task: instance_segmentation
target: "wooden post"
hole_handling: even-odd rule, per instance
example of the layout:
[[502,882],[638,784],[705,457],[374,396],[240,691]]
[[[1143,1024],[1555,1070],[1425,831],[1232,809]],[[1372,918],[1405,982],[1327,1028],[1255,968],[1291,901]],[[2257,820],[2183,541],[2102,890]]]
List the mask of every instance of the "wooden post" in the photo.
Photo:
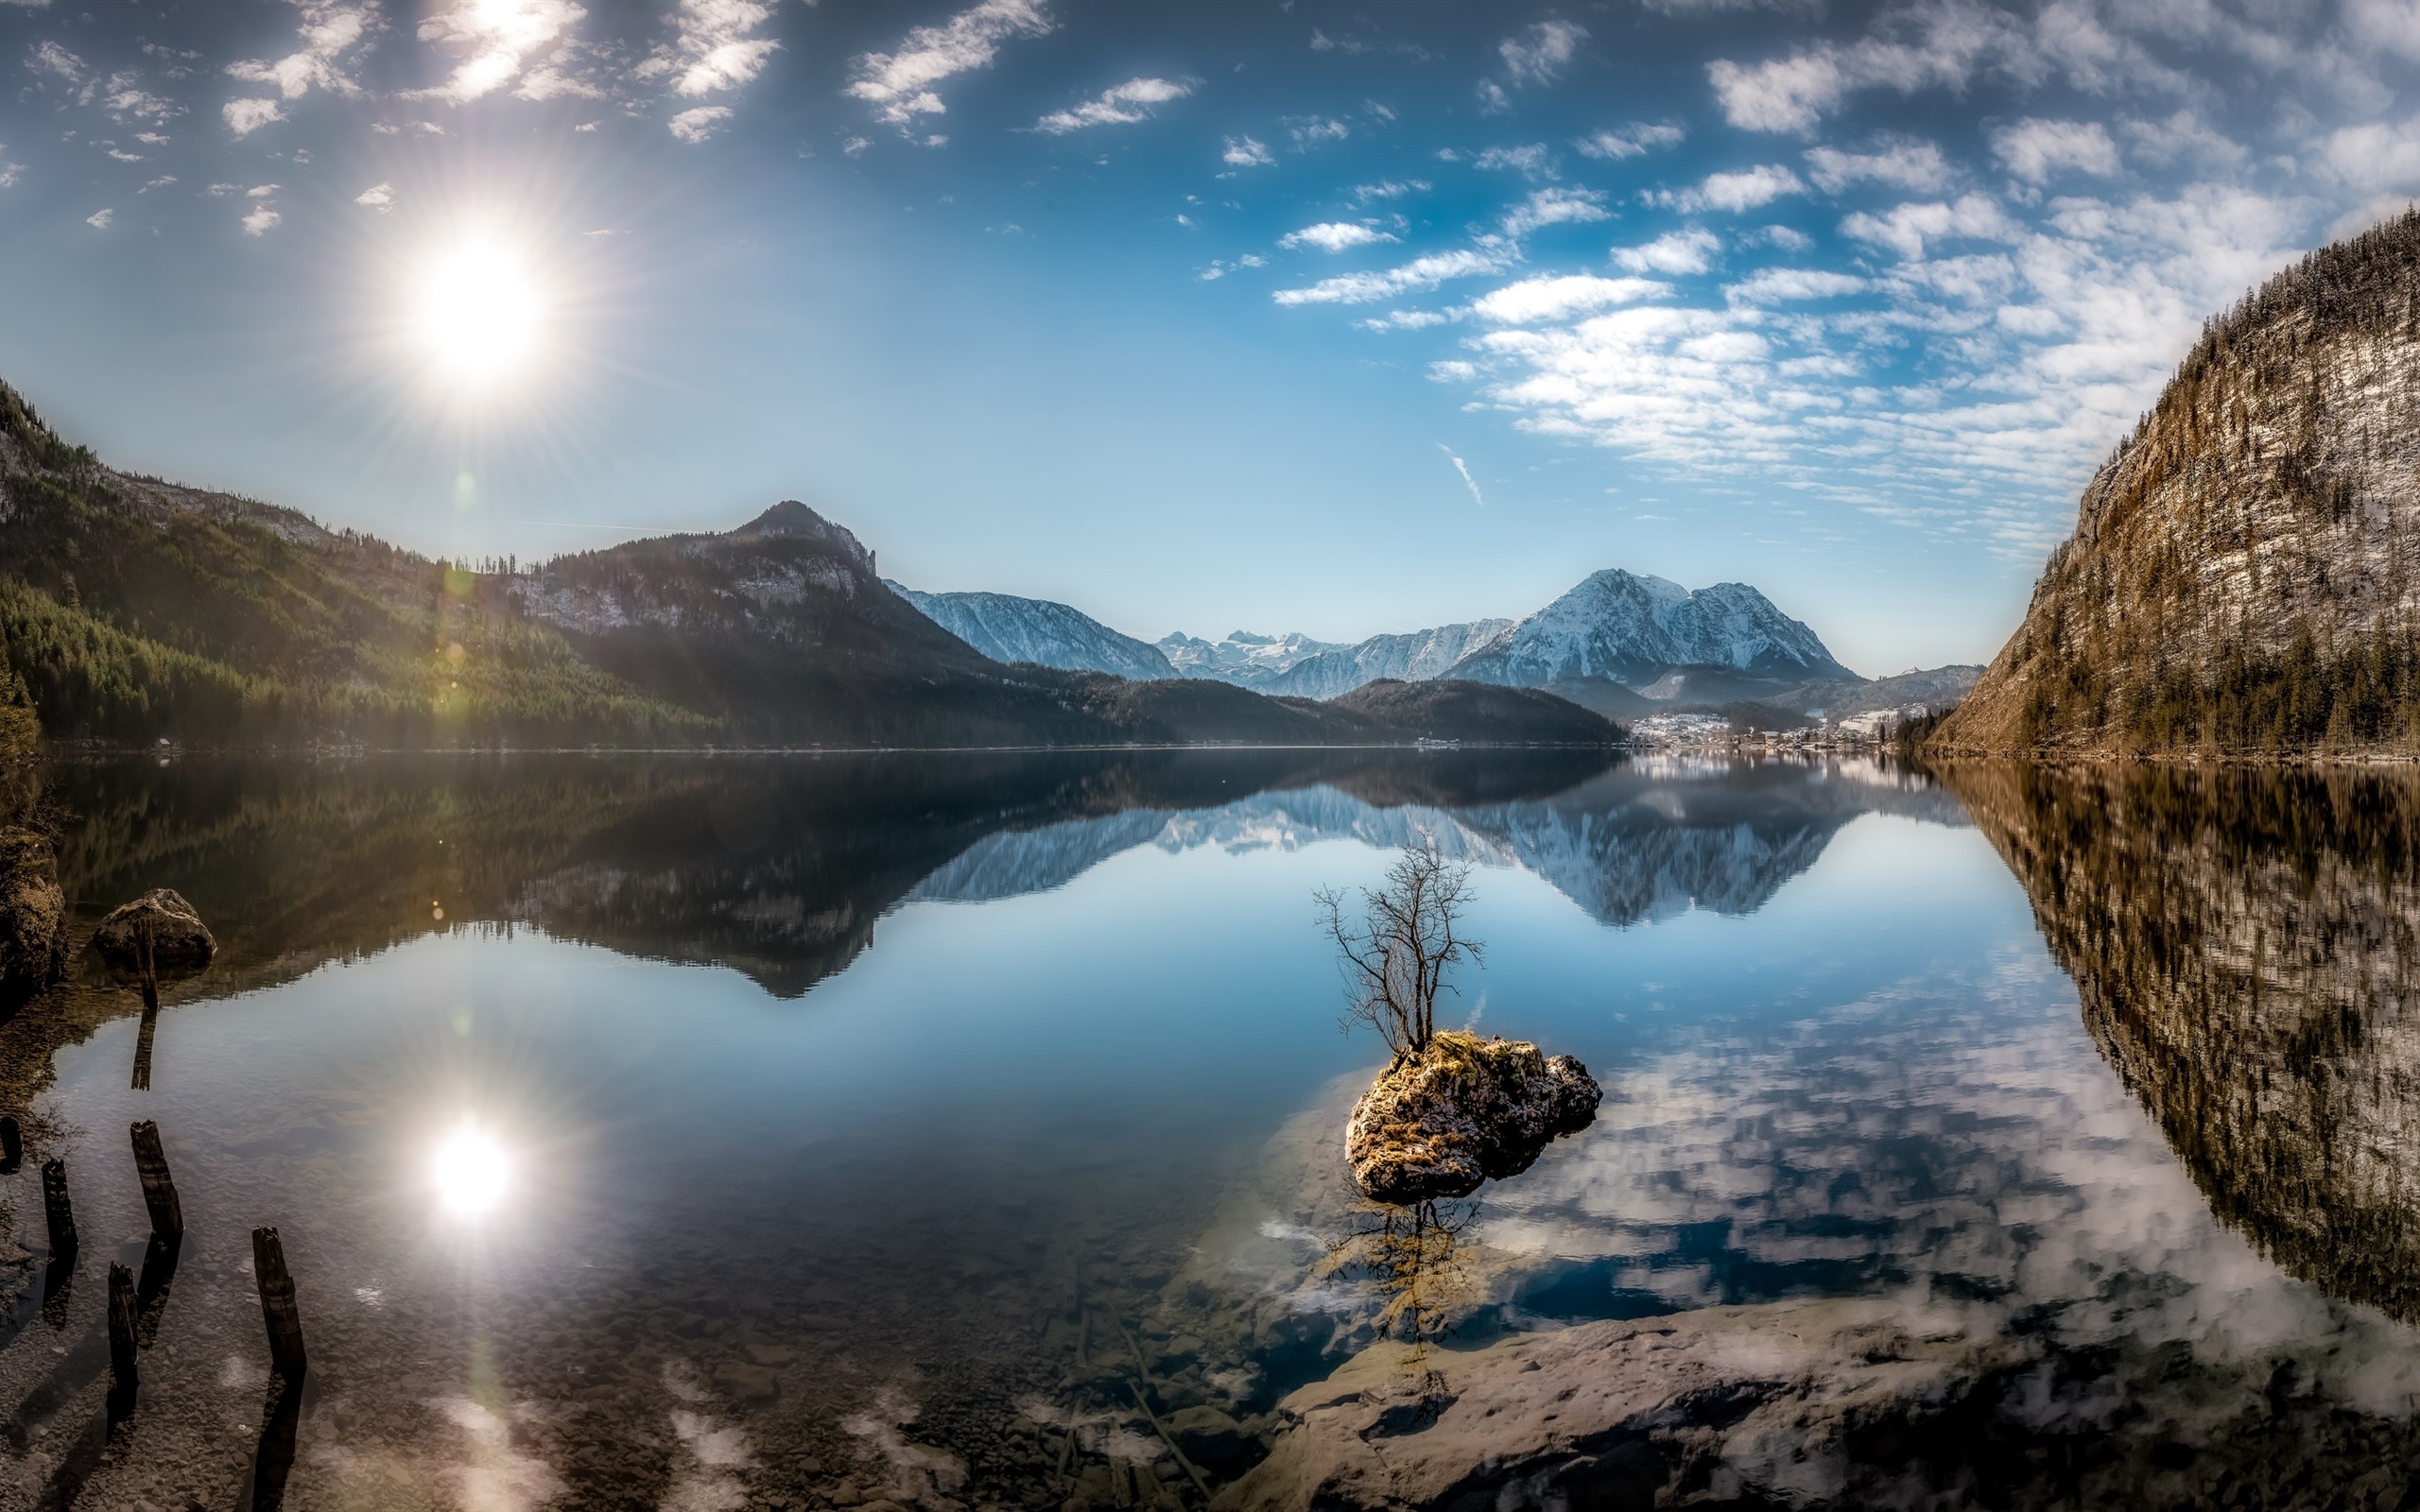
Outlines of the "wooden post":
[[23,1155],[22,1130],[17,1120],[10,1116],[0,1116],[0,1172],[12,1172],[20,1166]]
[[112,1263],[109,1273],[107,1321],[112,1372],[115,1388],[121,1393],[131,1394],[137,1385],[136,1288],[132,1272],[123,1264]]
[[156,1123],[147,1120],[132,1124],[130,1133],[138,1173],[153,1233],[164,1240],[175,1242],[182,1233],[181,1205],[164,1155]]
[[66,1183],[65,1166],[62,1160],[53,1159],[43,1165],[42,1176],[45,1211],[51,1250],[54,1262],[72,1256],[78,1248],[78,1242]]
[[304,1374],[307,1364],[293,1280],[288,1273],[278,1230],[271,1225],[252,1229],[256,1280],[275,1369],[289,1382],[299,1382]]

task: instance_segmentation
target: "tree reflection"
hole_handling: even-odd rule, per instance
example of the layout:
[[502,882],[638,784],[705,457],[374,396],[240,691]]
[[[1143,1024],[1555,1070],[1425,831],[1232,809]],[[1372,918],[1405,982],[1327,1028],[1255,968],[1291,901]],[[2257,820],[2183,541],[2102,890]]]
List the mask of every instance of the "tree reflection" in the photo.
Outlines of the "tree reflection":
[[2420,779],[2399,771],[2159,767],[2072,770],[1979,765],[1943,772],[2026,887],[2051,954],[2075,977],[2084,1022],[2106,1060],[2153,1118],[2219,1215],[2295,1276],[2408,1321],[2420,1321]]
[[1370,1205],[1354,1229],[1331,1241],[1319,1279],[1340,1280],[1364,1289],[1379,1304],[1371,1324],[1380,1335],[1397,1338],[1413,1346],[1407,1364],[1423,1362],[1431,1343],[1453,1333],[1455,1322],[1475,1299],[1476,1290],[1467,1262],[1457,1254],[1458,1239],[1476,1218],[1479,1205],[1470,1200],[1430,1200],[1409,1206]]

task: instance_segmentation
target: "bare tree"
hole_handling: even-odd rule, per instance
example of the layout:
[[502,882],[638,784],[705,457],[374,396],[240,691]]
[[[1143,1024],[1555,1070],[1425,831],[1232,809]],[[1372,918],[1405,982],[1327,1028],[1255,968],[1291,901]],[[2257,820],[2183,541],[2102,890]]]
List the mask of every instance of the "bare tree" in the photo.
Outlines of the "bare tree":
[[1322,925],[1338,946],[1348,1005],[1341,1026],[1349,1031],[1356,1022],[1373,1025],[1398,1057],[1425,1052],[1435,1030],[1434,1005],[1449,970],[1462,960],[1483,961],[1482,943],[1457,936],[1456,927],[1470,900],[1471,865],[1443,858],[1432,843],[1405,847],[1379,891],[1360,890],[1363,918],[1357,923],[1346,919],[1344,893],[1324,887],[1315,894]]

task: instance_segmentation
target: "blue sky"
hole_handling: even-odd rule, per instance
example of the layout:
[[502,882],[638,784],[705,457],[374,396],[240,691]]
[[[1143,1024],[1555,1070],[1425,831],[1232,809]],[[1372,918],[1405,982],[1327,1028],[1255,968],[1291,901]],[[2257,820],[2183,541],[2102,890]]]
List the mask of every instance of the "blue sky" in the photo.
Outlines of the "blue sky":
[[[116,464],[268,498],[431,552],[534,558],[668,529],[727,528],[780,497],[802,497],[853,528],[909,584],[1051,596],[1138,635],[1300,629],[1333,640],[1534,609],[1599,566],[1757,584],[1862,672],[1989,657],[2011,627],[2085,479],[2210,315],[2302,252],[2399,207],[2420,183],[2420,4],[1918,0],[1876,6],[1685,0],[1553,6],[1025,0],[872,6],[831,0],[222,0],[167,5],[0,2],[1,373]],[[517,364],[469,377],[423,316],[438,269],[505,267]],[[498,307],[475,302],[445,328],[475,347]]]

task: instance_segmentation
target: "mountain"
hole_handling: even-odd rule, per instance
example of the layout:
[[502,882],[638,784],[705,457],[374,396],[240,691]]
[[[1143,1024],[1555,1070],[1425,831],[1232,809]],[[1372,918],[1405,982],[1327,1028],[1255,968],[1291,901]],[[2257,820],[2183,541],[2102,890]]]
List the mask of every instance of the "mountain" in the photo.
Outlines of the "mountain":
[[1613,569],[1596,573],[1552,603],[1512,626],[1464,657],[1449,670],[1458,679],[1539,688],[1567,678],[1604,678],[1636,687],[1681,666],[1713,667],[1796,682],[1815,678],[1850,677],[1808,627],[1784,615],[1755,589],[1732,582],[1691,592],[1665,579]]
[[2420,606],[2420,453],[2410,441],[2420,395],[2420,214],[2411,213],[2308,256],[2208,324],[2155,404],[2085,487],[2073,537],[2050,555],[2022,624],[1931,744],[1938,751],[2192,751],[2214,754],[2400,748],[2420,745],[2420,660],[2413,635]]
[[735,530],[637,541],[524,568],[441,563],[350,531],[331,531],[292,509],[115,472],[51,432],[15,392],[0,385],[0,655],[20,673],[50,737],[256,747],[331,741],[348,747],[770,745],[969,747],[1231,742],[1400,745],[1421,736],[1478,741],[1608,743],[1618,733],[1593,713],[1548,697],[1509,705],[1461,696],[1348,709],[1184,679],[1136,683],[1101,673],[995,662],[885,587],[871,554],[848,530],[788,500]]
[[1210,679],[1262,690],[1301,662],[1322,654],[1348,649],[1340,644],[1320,642],[1297,633],[1275,637],[1236,629],[1216,644],[1174,631],[1156,645],[1182,677]]
[[1159,648],[1115,631],[1064,604],[990,593],[925,593],[885,578],[886,586],[927,617],[987,657],[1004,663],[1023,662],[1073,671],[1095,671],[1140,680],[1173,678],[1179,674]]
[[1488,619],[1406,633],[1373,636],[1350,647],[1321,652],[1297,662],[1263,685],[1263,691],[1316,698],[1330,698],[1378,679],[1417,680],[1440,678],[1467,654],[1512,626],[1509,620]]

